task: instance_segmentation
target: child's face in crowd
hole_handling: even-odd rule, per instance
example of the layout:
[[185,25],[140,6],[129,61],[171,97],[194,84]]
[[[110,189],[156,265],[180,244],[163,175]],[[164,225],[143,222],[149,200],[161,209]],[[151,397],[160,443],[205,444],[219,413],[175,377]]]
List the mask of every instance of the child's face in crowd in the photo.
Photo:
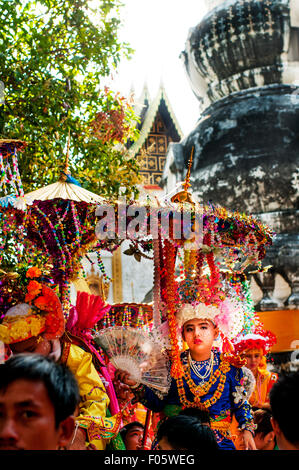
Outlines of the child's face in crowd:
[[[142,427],[138,426],[135,426],[130,429],[129,430],[126,434],[124,441],[126,448],[126,450],[140,450],[141,448],[143,436],[144,431]],[[146,444],[146,448],[150,450],[151,443],[149,438],[148,437]]]
[[257,371],[262,359],[262,354],[259,350],[253,349],[252,350],[248,350],[243,353],[242,357],[246,359],[246,367],[248,367],[253,373]]
[[186,322],[183,326],[183,339],[187,344],[190,350],[191,354],[194,359],[203,360],[207,358],[203,356],[209,357],[214,341],[218,335],[218,330],[211,321],[202,319],[196,319],[196,318]]

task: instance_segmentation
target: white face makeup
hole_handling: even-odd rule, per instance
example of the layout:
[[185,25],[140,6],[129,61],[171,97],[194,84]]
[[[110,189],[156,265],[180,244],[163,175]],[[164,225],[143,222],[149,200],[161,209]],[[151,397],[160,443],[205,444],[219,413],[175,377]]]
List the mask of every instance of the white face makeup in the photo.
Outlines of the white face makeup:
[[184,324],[183,329],[183,333],[184,335],[188,334],[192,334],[191,333],[197,337],[202,338],[208,338],[211,334],[212,333],[214,338],[215,327],[212,322],[206,320],[192,319],[194,320],[190,320]]
[[211,321],[202,319],[198,319],[194,318],[194,319],[187,321],[183,326],[183,338],[186,342],[194,359],[203,360],[201,357],[209,357],[214,341],[218,335],[218,330]]

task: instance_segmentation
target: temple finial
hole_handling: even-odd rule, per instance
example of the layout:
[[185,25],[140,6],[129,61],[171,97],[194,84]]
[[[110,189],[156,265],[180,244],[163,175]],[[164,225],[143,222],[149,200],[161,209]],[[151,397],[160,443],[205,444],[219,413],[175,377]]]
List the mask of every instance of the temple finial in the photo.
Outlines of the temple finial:
[[184,184],[183,185],[184,190],[187,191],[190,186],[191,186],[190,181],[190,176],[192,164],[193,159],[194,147],[193,145],[191,152],[190,158],[188,164],[188,168]]
[[191,152],[190,158],[188,164],[188,168],[186,176],[185,181],[182,186],[183,186],[183,190],[177,193],[173,196],[172,195],[171,201],[177,203],[183,203],[187,202],[193,204],[194,204],[194,202],[191,195],[188,191],[188,188],[191,186],[190,181],[190,176],[193,158],[194,149],[193,145]]

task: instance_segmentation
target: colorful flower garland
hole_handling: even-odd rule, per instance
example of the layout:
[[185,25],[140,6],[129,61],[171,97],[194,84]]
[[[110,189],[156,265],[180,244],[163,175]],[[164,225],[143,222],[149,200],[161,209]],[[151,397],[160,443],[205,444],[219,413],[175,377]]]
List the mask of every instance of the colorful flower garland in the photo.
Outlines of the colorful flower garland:
[[171,347],[171,356],[172,361],[171,370],[171,376],[176,379],[182,377],[184,373],[183,367],[181,362],[176,328],[176,321],[175,317],[176,305],[174,293],[174,276],[175,266],[176,250],[172,243],[165,239],[164,244],[164,259],[167,272],[166,281],[166,294],[167,316],[169,328]]

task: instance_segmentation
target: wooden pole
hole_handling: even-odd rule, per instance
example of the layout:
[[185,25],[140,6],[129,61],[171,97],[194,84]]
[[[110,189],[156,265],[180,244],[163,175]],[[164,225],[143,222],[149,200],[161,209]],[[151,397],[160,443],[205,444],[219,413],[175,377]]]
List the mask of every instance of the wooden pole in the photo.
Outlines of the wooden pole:
[[148,409],[146,415],[145,425],[144,430],[143,437],[142,441],[141,450],[145,450],[145,446],[148,434],[150,420],[151,414],[151,410]]

